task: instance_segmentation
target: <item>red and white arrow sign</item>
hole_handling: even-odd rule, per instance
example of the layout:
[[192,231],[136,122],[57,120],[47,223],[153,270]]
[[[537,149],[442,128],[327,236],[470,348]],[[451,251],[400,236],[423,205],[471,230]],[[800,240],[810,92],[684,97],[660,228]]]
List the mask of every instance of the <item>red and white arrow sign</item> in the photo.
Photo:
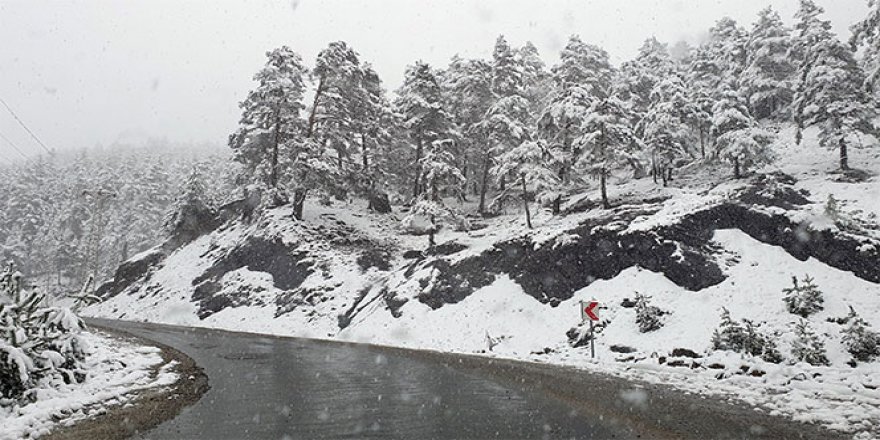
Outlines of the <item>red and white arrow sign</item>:
[[592,321],[598,321],[599,319],[595,312],[595,308],[600,304],[596,301],[590,301],[588,302],[581,302],[582,308],[582,315],[588,318]]

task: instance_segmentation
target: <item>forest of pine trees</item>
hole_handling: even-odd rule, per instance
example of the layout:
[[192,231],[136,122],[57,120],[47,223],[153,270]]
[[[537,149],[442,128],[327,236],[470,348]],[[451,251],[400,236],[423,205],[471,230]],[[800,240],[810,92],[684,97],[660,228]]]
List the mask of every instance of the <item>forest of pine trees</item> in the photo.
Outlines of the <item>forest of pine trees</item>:
[[262,194],[264,207],[292,203],[294,218],[303,219],[303,203],[309,195],[340,199],[363,198],[370,210],[386,206],[390,199],[430,218],[432,232],[439,217],[455,217],[444,199],[474,202],[477,213],[487,215],[521,202],[527,226],[531,226],[529,203],[537,203],[558,214],[567,194],[596,184],[604,208],[613,206],[609,177],[616,174],[651,175],[656,183],[666,185],[693,163],[720,163],[736,178],[743,177],[775,159],[770,147],[782,122],[796,125],[800,142],[802,129],[818,127],[820,146],[839,152],[839,169],[848,170],[850,148],[865,145],[865,135],[876,135],[880,2],[869,0],[870,15],[852,27],[852,37],[844,42],[833,33],[822,9],[811,0],[803,0],[790,28],[770,6],[762,11],[748,30],[728,17],[718,20],[701,46],[676,45],[674,57],[667,45],[652,37],[646,40],[635,59],[613,66],[606,51],[573,35],[561,51],[559,62],[548,69],[532,43],[516,48],[499,35],[489,59],[466,59],[456,56],[444,68],[417,61],[407,67],[403,83],[391,99],[370,64],[345,42],[332,42],[316,56],[312,67],[287,46],[267,52],[267,62],[254,78],[258,85],[242,103],[239,129],[229,138],[235,160],[243,164],[240,182]]
[[177,146],[154,143],[141,148],[119,148],[40,157],[13,168],[0,168],[0,257],[5,262],[13,262],[47,292],[66,293],[77,290],[93,275],[97,284],[107,280],[121,262],[162,242],[164,238],[163,224],[174,219],[173,209],[189,196],[195,183],[187,179],[196,164],[202,169],[202,176],[213,176],[202,183],[204,203],[218,204],[236,196],[230,192],[234,184],[223,176],[234,177],[228,170],[228,159],[223,155],[206,151],[181,151]]

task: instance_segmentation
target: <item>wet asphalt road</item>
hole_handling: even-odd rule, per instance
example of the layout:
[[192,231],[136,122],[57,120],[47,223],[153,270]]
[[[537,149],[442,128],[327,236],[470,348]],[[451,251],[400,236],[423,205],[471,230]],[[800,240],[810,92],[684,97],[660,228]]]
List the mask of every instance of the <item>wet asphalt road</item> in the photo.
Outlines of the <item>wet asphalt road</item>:
[[140,437],[147,439],[351,439],[386,438],[417,439],[527,439],[692,438],[830,438],[835,436],[812,427],[761,415],[748,408],[687,395],[667,388],[647,389],[645,401],[634,406],[618,397],[632,391],[634,385],[621,379],[533,364],[343,343],[117,321],[95,320],[91,322],[174,347],[192,357],[208,376],[210,389],[197,403]]
[[588,417],[551,398],[510,389],[492,381],[425,360],[416,359],[362,345],[330,343],[319,341],[137,323],[96,320],[100,324],[174,347],[192,357],[206,372],[211,389],[197,403],[142,437],[152,439],[337,439],[384,438],[422,439],[496,438],[627,438],[632,434],[628,429]]

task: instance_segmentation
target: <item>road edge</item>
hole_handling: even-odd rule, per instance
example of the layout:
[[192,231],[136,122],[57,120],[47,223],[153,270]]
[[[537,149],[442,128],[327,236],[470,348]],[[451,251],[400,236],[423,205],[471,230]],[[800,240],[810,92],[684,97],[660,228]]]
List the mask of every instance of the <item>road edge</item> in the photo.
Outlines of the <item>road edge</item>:
[[140,345],[160,347],[163,363],[152,368],[156,374],[162,366],[174,361],[178,363],[171,369],[178,375],[177,381],[168,387],[154,388],[136,392],[133,399],[121,404],[108,407],[106,412],[100,415],[77,421],[73,425],[57,427],[40,439],[53,440],[61,440],[126,439],[138,434],[142,434],[175,417],[185,408],[199,401],[210,388],[208,377],[200,366],[191,358],[182,352],[169,346],[119,330],[89,323],[90,328],[106,334],[111,337],[132,341]]

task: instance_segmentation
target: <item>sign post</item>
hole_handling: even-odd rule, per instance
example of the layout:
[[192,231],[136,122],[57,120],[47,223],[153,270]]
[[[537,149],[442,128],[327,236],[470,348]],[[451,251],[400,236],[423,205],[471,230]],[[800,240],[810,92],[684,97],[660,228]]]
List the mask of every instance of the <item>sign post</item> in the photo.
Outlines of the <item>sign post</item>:
[[590,324],[590,336],[591,358],[595,358],[595,349],[594,326],[594,322],[599,320],[599,319],[594,310],[599,304],[596,300],[592,300],[590,301],[580,301],[580,306],[582,322],[588,320]]

